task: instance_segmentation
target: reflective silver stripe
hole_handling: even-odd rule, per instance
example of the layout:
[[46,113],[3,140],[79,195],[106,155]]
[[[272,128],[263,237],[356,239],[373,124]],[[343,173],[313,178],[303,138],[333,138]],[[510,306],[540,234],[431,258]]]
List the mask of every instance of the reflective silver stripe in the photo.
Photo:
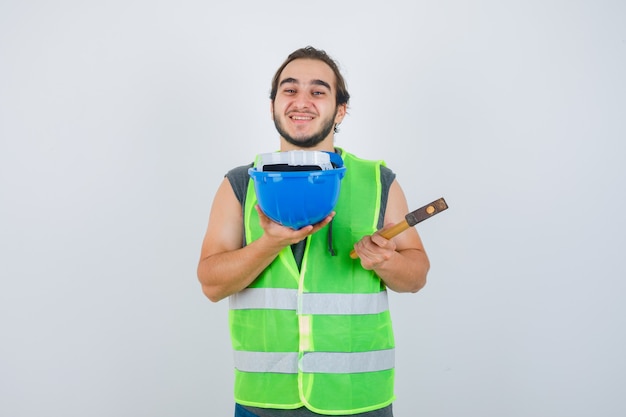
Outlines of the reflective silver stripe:
[[[301,371],[307,373],[319,373],[340,374],[374,372],[393,369],[395,365],[395,349],[377,351],[348,353],[336,352],[311,352],[305,353],[300,363]],[[298,352],[260,352],[234,351],[234,366],[238,371],[261,373],[267,372],[272,373],[294,374],[298,372]]]
[[299,314],[353,315],[366,314],[377,314],[389,310],[387,291],[382,291],[377,293],[359,294],[317,293],[302,293],[298,309],[298,292],[294,289],[272,288],[248,288],[229,296],[229,308],[234,310],[245,309],[261,309],[298,310]]
[[234,364],[236,369],[240,371],[262,373],[267,372],[289,374],[296,374],[298,371],[298,352],[260,352],[234,351]]
[[229,303],[230,309],[236,310],[241,309],[266,309],[289,310],[296,310],[297,306],[297,290],[293,289],[271,288],[247,288],[229,297]]
[[369,294],[344,294],[308,293],[302,294],[301,302],[298,311],[301,314],[349,315],[370,314],[376,314],[389,310],[388,300],[386,290],[381,292]]
[[332,352],[314,352],[306,353],[301,362],[301,370],[305,373],[319,373],[342,374],[372,372],[394,369],[395,363],[395,350],[392,349],[376,351],[348,353]]

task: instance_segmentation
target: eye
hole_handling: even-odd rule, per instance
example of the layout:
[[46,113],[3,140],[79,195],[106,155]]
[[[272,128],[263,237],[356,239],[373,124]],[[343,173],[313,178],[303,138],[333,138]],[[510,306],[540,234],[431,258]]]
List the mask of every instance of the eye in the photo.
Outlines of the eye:
[[327,94],[323,91],[313,91],[313,93],[312,94],[316,96],[319,96]]

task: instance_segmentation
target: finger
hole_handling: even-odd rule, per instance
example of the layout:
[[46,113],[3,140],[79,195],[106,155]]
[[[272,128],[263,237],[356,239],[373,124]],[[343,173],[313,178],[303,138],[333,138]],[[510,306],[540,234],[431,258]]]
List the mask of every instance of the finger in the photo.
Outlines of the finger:
[[262,210],[260,206],[258,204],[254,207],[258,214],[261,222],[266,221],[271,221],[271,220]]
[[302,228],[295,230],[295,236],[301,238],[299,239],[303,239],[309,235],[314,231],[314,226],[312,225],[306,225],[308,226],[303,226]]
[[367,258],[372,256],[372,251],[371,247],[375,245],[371,241],[371,236],[365,236],[354,245],[354,248],[360,258]]
[[396,225],[395,223],[389,222],[391,223],[386,223],[381,229],[376,232],[377,233],[382,233],[384,231],[388,230]]
[[335,213],[333,210],[327,217],[323,219],[319,222],[313,225],[313,228],[312,233],[316,232],[331,222],[335,215]]
[[380,235],[380,234],[377,233],[371,236],[371,241],[376,245],[381,248],[391,250],[395,250],[396,244],[395,246],[395,242],[391,239],[387,239]]

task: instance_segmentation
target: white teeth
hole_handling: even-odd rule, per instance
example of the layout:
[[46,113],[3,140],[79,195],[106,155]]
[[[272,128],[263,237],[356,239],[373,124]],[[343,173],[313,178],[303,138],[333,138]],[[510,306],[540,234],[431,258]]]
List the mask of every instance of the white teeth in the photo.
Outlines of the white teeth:
[[312,117],[304,117],[296,116],[292,116],[292,119],[297,120],[312,120]]

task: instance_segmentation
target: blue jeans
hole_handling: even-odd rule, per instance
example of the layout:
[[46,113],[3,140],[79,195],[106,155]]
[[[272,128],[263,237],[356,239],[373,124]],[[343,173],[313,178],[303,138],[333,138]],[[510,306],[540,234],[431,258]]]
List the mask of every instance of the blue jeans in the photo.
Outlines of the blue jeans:
[[235,404],[235,412],[234,417],[258,417],[257,415],[250,412],[240,405],[239,404]]

